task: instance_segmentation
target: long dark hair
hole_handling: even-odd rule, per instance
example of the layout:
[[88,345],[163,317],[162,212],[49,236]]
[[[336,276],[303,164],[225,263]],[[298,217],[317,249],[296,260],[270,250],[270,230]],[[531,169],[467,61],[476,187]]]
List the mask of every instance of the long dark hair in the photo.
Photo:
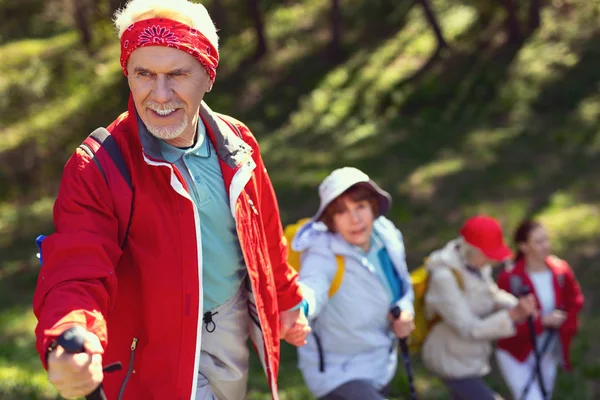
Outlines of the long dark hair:
[[523,252],[520,250],[519,245],[528,241],[530,233],[535,229],[542,225],[538,222],[530,219],[526,219],[520,223],[515,231],[513,239],[517,251],[515,257],[514,261],[516,262],[523,258],[524,256]]

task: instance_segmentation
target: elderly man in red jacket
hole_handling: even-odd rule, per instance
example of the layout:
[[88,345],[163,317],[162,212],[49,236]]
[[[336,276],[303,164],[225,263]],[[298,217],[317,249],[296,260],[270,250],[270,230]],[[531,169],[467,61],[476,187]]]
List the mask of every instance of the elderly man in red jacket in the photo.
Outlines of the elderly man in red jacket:
[[[55,232],[42,243],[43,263],[34,297],[34,310],[38,320],[36,345],[51,380],[63,397],[80,397],[93,391],[101,382],[108,399],[242,399],[246,398],[249,354],[246,340],[250,337],[264,367],[274,400],[278,398],[277,380],[281,337],[295,346],[303,345],[310,330],[300,307],[302,302],[296,274],[287,263],[287,253],[275,195],[254,136],[243,123],[212,111],[202,100],[214,83],[219,57],[216,29],[204,6],[184,0],[132,0],[115,16],[121,44],[121,64],[131,90],[128,110],[107,127],[123,157],[126,169],[130,172],[133,197],[131,221],[125,232],[117,208],[126,196],[127,185],[121,192],[107,186],[107,179],[119,179],[100,169],[94,154],[78,149],[66,165],[54,210]],[[80,325],[88,331],[84,353],[71,355],[55,341],[69,327]],[[103,374],[102,367],[117,361],[124,364],[121,371]]]

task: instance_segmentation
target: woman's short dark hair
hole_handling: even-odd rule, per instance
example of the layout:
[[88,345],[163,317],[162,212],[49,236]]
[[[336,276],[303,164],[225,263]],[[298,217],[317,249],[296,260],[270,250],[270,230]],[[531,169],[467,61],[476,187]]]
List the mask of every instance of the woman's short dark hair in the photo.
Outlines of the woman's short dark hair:
[[323,212],[319,220],[325,224],[330,232],[335,232],[334,222],[333,219],[335,214],[345,211],[346,207],[343,197],[347,197],[356,202],[367,200],[375,217],[379,216],[379,204],[377,194],[370,186],[366,185],[357,184],[350,187],[327,206]]

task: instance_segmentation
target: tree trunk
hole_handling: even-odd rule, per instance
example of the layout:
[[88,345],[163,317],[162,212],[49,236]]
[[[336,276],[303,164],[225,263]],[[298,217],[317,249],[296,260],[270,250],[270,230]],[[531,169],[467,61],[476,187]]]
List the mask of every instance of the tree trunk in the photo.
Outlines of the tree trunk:
[[530,0],[529,11],[529,29],[532,31],[536,30],[540,26],[541,20],[541,16],[540,16],[542,5],[542,0]]
[[506,18],[505,22],[508,36],[510,42],[518,42],[521,38],[521,34],[519,25],[518,14],[518,7],[515,0],[502,0],[502,4],[505,10],[506,14]]
[[445,48],[449,47],[444,37],[440,26],[438,22],[434,12],[428,0],[418,0],[422,6],[425,13],[426,18],[429,24],[433,30],[437,40],[438,44],[438,48]]
[[87,6],[87,2],[82,0],[72,0],[73,8],[73,15],[76,26],[80,33],[82,42],[85,48],[89,51],[91,51],[91,43],[92,39],[90,15],[89,10]]
[[340,7],[339,0],[331,0],[330,21],[331,36],[330,47],[330,54],[334,61],[336,61],[340,59],[342,52],[342,20]]
[[257,41],[257,47],[255,53],[255,59],[257,60],[263,57],[267,53],[268,49],[265,34],[264,20],[263,18],[262,11],[260,7],[259,0],[249,0],[248,4],[250,15],[253,21],[255,29]]

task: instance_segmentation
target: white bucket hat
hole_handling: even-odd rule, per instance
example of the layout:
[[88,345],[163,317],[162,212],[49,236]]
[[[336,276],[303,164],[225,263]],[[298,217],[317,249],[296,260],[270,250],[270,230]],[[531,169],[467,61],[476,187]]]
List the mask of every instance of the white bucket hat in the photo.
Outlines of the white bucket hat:
[[345,167],[334,170],[329,176],[327,176],[319,186],[320,206],[317,212],[312,219],[316,222],[320,217],[329,204],[351,187],[357,184],[364,184],[373,189],[376,194],[379,205],[379,217],[387,212],[391,206],[391,197],[389,193],[381,189],[375,182],[370,179],[368,175],[356,168],[352,167]]

